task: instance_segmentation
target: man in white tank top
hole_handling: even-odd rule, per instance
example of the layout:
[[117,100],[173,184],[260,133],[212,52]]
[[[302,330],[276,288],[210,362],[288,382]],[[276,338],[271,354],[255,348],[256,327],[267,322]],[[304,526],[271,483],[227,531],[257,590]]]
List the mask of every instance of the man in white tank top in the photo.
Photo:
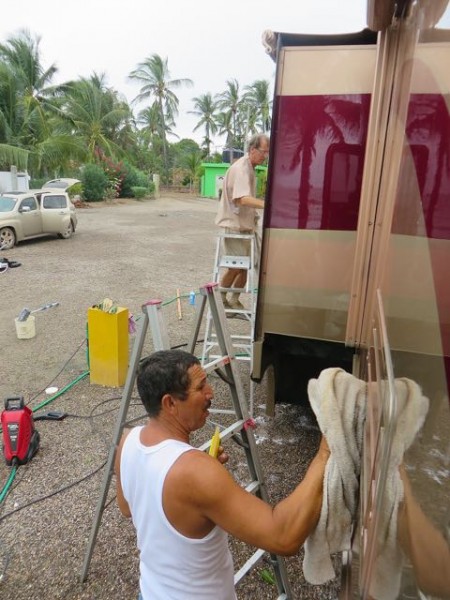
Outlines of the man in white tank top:
[[117,499],[121,513],[132,518],[137,534],[137,542],[140,553],[140,593],[143,600],[235,600],[232,557],[228,548],[228,533],[251,545],[279,555],[294,555],[317,524],[322,504],[322,483],[329,450],[324,439],[305,476],[292,494],[273,508],[238,485],[223,466],[228,458],[221,447],[217,460],[189,445],[190,434],[205,425],[214,394],[198,359],[189,353],[178,350],[158,351],[141,362],[137,377],[138,391],[149,417],[145,426],[135,428],[123,436],[116,455]]

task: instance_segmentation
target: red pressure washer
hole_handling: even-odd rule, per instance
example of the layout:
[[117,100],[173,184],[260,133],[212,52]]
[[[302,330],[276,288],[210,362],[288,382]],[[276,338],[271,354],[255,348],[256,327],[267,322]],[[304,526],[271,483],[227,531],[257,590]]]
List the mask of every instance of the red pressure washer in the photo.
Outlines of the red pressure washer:
[[1,415],[1,419],[3,442],[3,450],[7,466],[15,465],[13,466],[23,465],[30,461],[39,449],[40,434],[34,427],[32,412],[25,404],[22,396],[10,397],[5,399],[5,408]]

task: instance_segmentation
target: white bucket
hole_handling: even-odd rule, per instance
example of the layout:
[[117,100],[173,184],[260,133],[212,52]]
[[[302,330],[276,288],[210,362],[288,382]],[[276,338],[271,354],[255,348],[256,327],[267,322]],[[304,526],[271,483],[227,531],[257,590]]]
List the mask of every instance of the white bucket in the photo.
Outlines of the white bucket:
[[20,339],[29,339],[35,337],[36,333],[35,324],[35,318],[33,315],[29,315],[25,321],[18,321],[18,318],[15,318],[15,324],[17,336]]

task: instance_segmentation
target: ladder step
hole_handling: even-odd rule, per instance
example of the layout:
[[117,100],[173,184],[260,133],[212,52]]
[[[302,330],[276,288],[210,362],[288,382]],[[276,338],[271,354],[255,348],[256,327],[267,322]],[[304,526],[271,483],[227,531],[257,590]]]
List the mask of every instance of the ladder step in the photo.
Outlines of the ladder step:
[[210,413],[219,414],[223,414],[235,416],[235,411],[231,409],[218,409],[210,408],[209,411]]
[[219,261],[219,267],[224,268],[232,268],[244,270],[250,270],[250,256],[243,256],[223,255]]
[[[248,335],[242,335],[237,334],[233,335],[229,335],[232,340],[247,340],[251,342],[252,340],[252,336]],[[213,334],[209,337],[213,340],[217,340],[218,339],[216,334]]]
[[250,493],[253,493],[257,491],[260,487],[260,482],[256,480],[254,480],[245,487],[245,490]]
[[265,550],[258,549],[234,575],[234,581],[235,587],[239,583],[244,576],[258,563],[265,554]]
[[233,293],[248,293],[251,291],[247,287],[243,288],[228,287],[230,288],[220,287],[219,290],[220,292]]
[[223,240],[223,239],[227,238],[233,239],[233,238],[237,239],[241,239],[245,240],[246,239],[250,240],[254,240],[254,234],[252,233],[228,233],[224,232],[226,233],[220,233],[218,237]]
[[204,369],[206,373],[208,373],[217,369],[218,368],[230,363],[232,359],[228,356],[218,356],[218,357],[205,365],[203,365],[203,369]]
[[[236,433],[242,430],[245,421],[241,419],[237,421],[227,428],[220,432],[220,438],[221,442],[225,441],[231,437]],[[200,450],[205,451],[210,447],[211,441],[208,441],[199,447]]]

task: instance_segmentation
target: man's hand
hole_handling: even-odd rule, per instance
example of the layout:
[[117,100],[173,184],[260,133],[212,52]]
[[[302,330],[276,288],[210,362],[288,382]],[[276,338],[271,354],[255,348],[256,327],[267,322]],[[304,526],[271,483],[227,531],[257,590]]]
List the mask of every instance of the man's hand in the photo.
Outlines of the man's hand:
[[218,451],[217,460],[222,464],[226,464],[226,461],[227,463],[229,459],[229,455],[225,452],[223,447],[221,446],[220,445]]

